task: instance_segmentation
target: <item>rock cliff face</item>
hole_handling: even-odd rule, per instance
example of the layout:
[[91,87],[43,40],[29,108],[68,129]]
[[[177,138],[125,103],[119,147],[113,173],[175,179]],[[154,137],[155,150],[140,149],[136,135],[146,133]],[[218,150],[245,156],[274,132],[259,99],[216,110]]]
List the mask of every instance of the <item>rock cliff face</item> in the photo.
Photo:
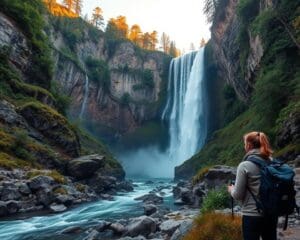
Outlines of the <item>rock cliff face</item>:
[[[130,132],[147,120],[152,119],[157,115],[159,96],[163,82],[167,80],[162,78],[166,67],[169,63],[164,60],[169,59],[163,53],[155,52],[147,52],[139,49],[130,42],[126,41],[119,42],[115,47],[113,53],[109,53],[104,37],[100,37],[95,44],[91,39],[76,45],[77,63],[62,54],[61,49],[68,47],[61,34],[56,32],[52,38],[55,60],[54,79],[62,86],[64,90],[72,99],[70,111],[71,116],[75,118],[79,117],[85,99],[86,104],[82,119],[90,119],[104,126],[111,128],[117,132],[122,133]],[[85,63],[87,58],[91,58],[105,62],[110,73],[110,86],[108,90],[103,88],[100,84],[87,78],[89,73]],[[150,74],[150,83],[145,83],[145,73]],[[125,103],[123,98],[127,98]]]
[[9,59],[11,62],[22,75],[25,76],[27,71],[30,66],[30,56],[31,54],[26,37],[25,36],[19,28],[7,17],[4,14],[0,13],[0,46],[6,46],[10,48],[10,54]]
[[[212,38],[211,38],[215,56],[220,70],[220,76],[229,84],[234,87],[237,94],[242,101],[247,102],[250,100],[252,90],[254,83],[255,74],[259,68],[261,59],[264,53],[262,41],[259,35],[252,35],[249,29],[245,33],[249,39],[249,52],[246,57],[244,70],[241,69],[239,62],[241,59],[240,55],[241,51],[240,47],[237,43],[238,36],[241,31],[241,23],[237,16],[237,6],[240,0],[229,0],[227,5],[224,10],[223,18],[213,24],[211,30]],[[273,5],[271,0],[262,0],[260,3],[260,11],[263,11],[267,8],[269,8]]]

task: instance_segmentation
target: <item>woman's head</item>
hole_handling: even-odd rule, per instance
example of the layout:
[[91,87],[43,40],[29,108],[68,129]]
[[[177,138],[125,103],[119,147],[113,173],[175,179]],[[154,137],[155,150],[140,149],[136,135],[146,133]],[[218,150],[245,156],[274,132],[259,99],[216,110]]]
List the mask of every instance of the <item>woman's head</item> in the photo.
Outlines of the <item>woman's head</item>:
[[245,151],[247,152],[253,149],[260,149],[260,152],[262,156],[266,158],[270,157],[273,152],[270,145],[268,138],[263,132],[250,132],[244,135],[244,141]]

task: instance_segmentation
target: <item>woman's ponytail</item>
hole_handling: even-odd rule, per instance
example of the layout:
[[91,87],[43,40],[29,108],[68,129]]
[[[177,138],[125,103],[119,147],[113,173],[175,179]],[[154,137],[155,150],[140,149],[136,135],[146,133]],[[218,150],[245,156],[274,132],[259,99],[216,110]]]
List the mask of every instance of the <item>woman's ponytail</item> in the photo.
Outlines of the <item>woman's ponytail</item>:
[[263,132],[259,132],[259,136],[260,148],[261,156],[262,154],[265,158],[269,158],[273,152],[270,145],[268,138]]
[[252,147],[252,148],[256,148],[260,149],[260,154],[261,154],[263,158],[268,159],[271,155],[273,152],[270,145],[268,138],[263,132],[252,132],[245,134],[244,137],[245,142],[250,143]]

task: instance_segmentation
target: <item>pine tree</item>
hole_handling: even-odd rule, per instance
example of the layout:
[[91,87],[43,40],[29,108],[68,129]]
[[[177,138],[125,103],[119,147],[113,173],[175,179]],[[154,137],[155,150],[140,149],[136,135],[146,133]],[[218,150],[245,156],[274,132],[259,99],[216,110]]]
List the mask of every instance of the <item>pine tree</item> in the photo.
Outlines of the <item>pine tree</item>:
[[135,43],[136,44],[140,46],[142,46],[142,41],[143,37],[141,29],[139,25],[135,24],[131,27],[129,35],[129,39]]
[[101,8],[100,7],[96,7],[93,11],[92,17],[92,21],[91,19],[92,24],[98,28],[103,27],[104,25],[104,19],[102,13],[103,15],[103,12]]
[[83,6],[82,1],[83,0],[74,0],[74,12],[79,16],[80,15],[82,10],[82,4]]
[[63,0],[63,3],[69,11],[72,11],[74,2],[74,0]]
[[165,53],[169,53],[170,45],[170,40],[169,36],[165,33],[163,32],[162,36],[161,37],[161,44],[162,48]]
[[156,49],[156,45],[158,42],[157,35],[157,31],[153,31],[150,35],[151,41],[151,50],[155,50]]

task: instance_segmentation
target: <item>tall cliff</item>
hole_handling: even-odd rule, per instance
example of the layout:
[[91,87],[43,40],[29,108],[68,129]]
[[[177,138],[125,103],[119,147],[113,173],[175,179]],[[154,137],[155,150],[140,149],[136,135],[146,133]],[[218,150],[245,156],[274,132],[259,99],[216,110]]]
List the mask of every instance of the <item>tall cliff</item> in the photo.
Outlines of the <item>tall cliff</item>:
[[[64,114],[66,102],[64,96],[59,94],[58,89],[52,80],[54,62],[51,53],[51,43],[46,35],[47,25],[44,19],[47,13],[41,1],[34,0],[29,2],[11,1],[1,1],[0,9],[0,168],[12,169],[17,168],[24,168],[28,170],[35,168],[44,168],[57,169],[63,174],[68,174],[66,167],[69,161],[82,155],[96,153],[104,156],[105,168],[115,170],[123,178],[125,174],[121,166],[103,145],[90,137],[68,121]],[[27,16],[35,16],[33,18]]]
[[[287,160],[294,160],[299,158],[300,145],[299,141],[300,131],[299,125],[300,119],[299,93],[300,79],[299,73],[300,67],[299,46],[299,20],[300,3],[296,1],[280,0],[276,1],[270,0],[229,0],[221,1],[215,12],[212,27],[212,37],[207,47],[209,63],[217,71],[217,75],[208,76],[216,86],[221,87],[211,99],[216,103],[215,108],[222,112],[217,115],[220,129],[212,134],[206,145],[199,153],[176,168],[175,172],[176,178],[189,178],[196,174],[198,170],[207,165],[222,164],[235,165],[240,161],[243,155],[242,135],[249,131],[262,131],[267,133],[270,137],[275,150],[274,156],[283,157]],[[211,74],[209,67],[207,74]]]
[[[72,118],[81,118],[85,121],[91,121],[119,133],[124,133],[131,132],[146,121],[156,117],[161,106],[162,96],[162,90],[167,80],[167,74],[170,57],[161,52],[143,50],[127,40],[109,38],[106,34],[95,28],[81,19],[74,19],[58,18],[52,16],[49,21],[52,25],[51,31],[51,40],[53,44],[53,51],[55,59],[54,74],[54,78],[58,84],[63,90],[72,99],[69,112]],[[84,113],[80,114],[85,101]]]

